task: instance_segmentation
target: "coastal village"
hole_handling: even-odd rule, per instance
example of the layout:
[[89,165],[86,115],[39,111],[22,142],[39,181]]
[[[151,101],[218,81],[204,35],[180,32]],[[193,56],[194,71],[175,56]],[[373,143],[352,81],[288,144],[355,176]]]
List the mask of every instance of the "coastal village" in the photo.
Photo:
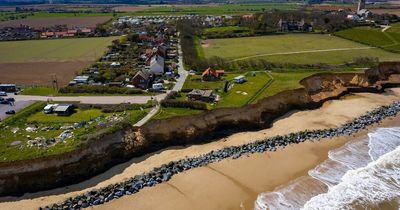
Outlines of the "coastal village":
[[[187,5],[158,3],[154,5],[84,4],[77,7],[52,2],[36,6],[19,6],[13,11],[0,12],[0,50],[0,78],[0,96],[0,194],[6,202],[0,202],[0,209],[20,209],[27,206],[37,209],[82,209],[86,208],[121,209],[135,208],[152,209],[253,209],[258,210],[312,207],[320,205],[333,206],[336,197],[347,198],[346,190],[329,199],[330,193],[343,183],[342,177],[353,176],[349,171],[362,171],[379,164],[379,160],[397,152],[399,143],[396,127],[400,110],[400,14],[377,12],[387,7],[386,3],[374,3],[359,0],[349,3],[243,3],[228,2]],[[380,178],[367,179],[377,181],[375,193],[388,192]],[[361,189],[359,195],[366,195],[372,191]],[[388,195],[388,200],[396,202],[397,196]],[[363,173],[367,178],[375,174]],[[316,205],[321,197],[326,200]],[[395,180],[389,173],[389,181]]]

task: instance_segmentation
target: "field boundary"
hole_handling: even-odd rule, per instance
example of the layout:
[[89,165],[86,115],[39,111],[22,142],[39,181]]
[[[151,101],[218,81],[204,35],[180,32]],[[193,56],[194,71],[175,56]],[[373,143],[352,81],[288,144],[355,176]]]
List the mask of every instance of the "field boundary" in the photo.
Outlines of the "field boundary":
[[246,103],[246,105],[251,103],[255,101],[259,96],[262,92],[263,92],[275,81],[272,75],[270,74],[266,71],[264,73],[268,74],[267,75],[270,79],[265,85],[256,92],[257,93],[253,95]]
[[251,58],[267,56],[282,55],[302,54],[308,53],[323,52],[341,51],[358,50],[374,49],[378,47],[368,46],[366,47],[347,48],[340,48],[328,49],[312,50],[300,51],[290,52],[272,53],[260,54],[258,55],[248,56],[236,59],[233,59],[231,62],[249,59]]

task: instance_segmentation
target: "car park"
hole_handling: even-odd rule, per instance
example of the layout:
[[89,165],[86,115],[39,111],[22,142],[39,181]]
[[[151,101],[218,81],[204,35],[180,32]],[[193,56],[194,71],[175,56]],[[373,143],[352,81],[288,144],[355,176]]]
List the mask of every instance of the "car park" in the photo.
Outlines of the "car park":
[[5,114],[12,115],[16,113],[15,110],[9,110],[5,112]]

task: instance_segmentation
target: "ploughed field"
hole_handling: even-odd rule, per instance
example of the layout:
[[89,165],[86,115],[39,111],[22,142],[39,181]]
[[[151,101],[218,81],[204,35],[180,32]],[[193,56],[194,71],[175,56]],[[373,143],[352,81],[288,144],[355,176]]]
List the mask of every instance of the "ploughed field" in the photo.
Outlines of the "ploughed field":
[[276,35],[253,37],[218,39],[207,40],[203,48],[205,57],[222,56],[227,59],[232,60],[265,59],[270,62],[279,63],[310,64],[322,63],[331,64],[341,64],[347,62],[353,62],[354,58],[359,57],[379,57],[380,61],[393,60],[400,60],[400,54],[393,53],[371,46],[329,35],[311,34],[288,34],[284,35]]
[[56,75],[58,82],[60,86],[65,85],[79,72],[85,67],[90,65],[95,60],[103,55],[107,48],[116,37],[102,37],[100,38],[88,38],[41,40],[18,41],[0,42],[0,75],[0,83],[15,83],[25,85],[35,85],[50,86],[52,78]]
[[111,19],[111,16],[98,16],[88,17],[80,16],[82,17],[76,16],[67,17],[59,16],[61,17],[55,16],[50,16],[48,17],[44,14],[38,14],[40,15],[30,17],[23,19],[12,20],[0,22],[0,28],[7,27],[17,27],[21,25],[27,25],[34,28],[39,29],[46,27],[50,27],[56,25],[66,25],[70,28],[79,27],[86,27],[93,28],[97,25],[106,22]]

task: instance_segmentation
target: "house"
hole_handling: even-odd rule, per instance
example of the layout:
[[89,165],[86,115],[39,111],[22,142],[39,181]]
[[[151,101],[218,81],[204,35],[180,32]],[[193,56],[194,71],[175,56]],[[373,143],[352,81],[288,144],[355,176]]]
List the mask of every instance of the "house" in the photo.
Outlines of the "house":
[[14,84],[0,84],[0,91],[3,92],[16,92],[17,90],[16,85]]
[[216,97],[212,90],[207,90],[193,89],[192,91],[187,94],[188,99],[191,100],[199,100],[207,102],[211,102],[215,101]]
[[156,55],[151,58],[149,68],[150,66],[150,72],[153,74],[158,75],[162,75],[164,72],[164,58],[158,55]]
[[59,116],[68,116],[72,114],[74,110],[74,105],[70,104],[61,104],[57,106],[53,111],[55,113]]
[[59,105],[57,104],[47,104],[44,108],[43,110],[45,114],[48,114],[53,113],[54,109]]
[[206,69],[202,74],[202,77],[204,81],[213,81],[220,80],[222,75],[224,75],[224,70],[214,70],[210,68]]
[[239,83],[240,84],[245,82],[246,80],[245,81],[245,76],[243,75],[239,75],[241,76],[237,76],[233,79],[235,83]]
[[152,76],[150,72],[141,70],[142,71],[138,71],[132,79],[132,85],[133,85],[137,88],[143,89],[147,89],[148,88],[150,83],[152,79]]

